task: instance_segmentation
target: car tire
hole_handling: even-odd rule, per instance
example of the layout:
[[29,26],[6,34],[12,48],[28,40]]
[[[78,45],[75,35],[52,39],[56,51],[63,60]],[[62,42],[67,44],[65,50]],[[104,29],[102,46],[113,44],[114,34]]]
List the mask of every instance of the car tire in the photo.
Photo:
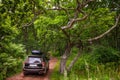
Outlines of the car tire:
[[27,75],[27,71],[26,73],[24,70],[23,75]]
[[47,71],[49,70],[49,66],[48,64]]
[[45,75],[47,73],[47,69],[46,67],[43,73]]

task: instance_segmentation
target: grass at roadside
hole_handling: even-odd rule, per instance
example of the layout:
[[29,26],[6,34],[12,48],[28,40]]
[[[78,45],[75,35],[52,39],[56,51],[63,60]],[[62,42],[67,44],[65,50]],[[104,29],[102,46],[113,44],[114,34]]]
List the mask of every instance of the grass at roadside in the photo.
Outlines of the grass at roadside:
[[113,66],[115,64],[113,63],[109,63],[105,65],[100,64],[102,65],[94,65],[94,69],[95,69],[94,71],[93,69],[86,67],[90,65],[88,63],[84,63],[88,65],[85,65],[85,69],[80,71],[81,70],[76,70],[73,68],[68,74],[66,71],[67,76],[63,76],[63,75],[59,73],[59,63],[57,63],[56,67],[54,69],[52,75],[51,73],[51,77],[50,80],[57,80],[55,79],[60,80],[120,80],[120,71]]
[[59,78],[63,76],[59,73],[59,69],[60,59],[58,57],[58,62],[57,62],[55,67],[50,77],[50,80],[57,80],[55,79],[59,80],[61,79]]
[[[49,80],[57,80],[55,79],[60,80],[120,80],[120,65],[119,56],[119,52],[117,52],[113,50],[111,48],[105,49],[100,47],[96,47],[98,48],[92,51],[94,52],[89,53],[85,53],[82,55],[81,56],[74,65],[70,72],[66,72],[64,73],[68,75],[66,76],[65,76],[59,73],[59,68],[60,60],[57,64],[51,76],[51,79]],[[72,56],[72,58],[71,56],[67,62],[67,66],[69,64],[75,55],[74,53]],[[103,63],[104,62],[106,63]]]

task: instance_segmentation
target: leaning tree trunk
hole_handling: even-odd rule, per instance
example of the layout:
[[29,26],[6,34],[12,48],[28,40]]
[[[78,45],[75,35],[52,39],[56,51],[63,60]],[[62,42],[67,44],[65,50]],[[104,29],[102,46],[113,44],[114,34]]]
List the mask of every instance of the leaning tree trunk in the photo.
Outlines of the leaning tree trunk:
[[72,48],[72,44],[68,43],[67,47],[64,53],[61,58],[60,67],[60,73],[63,74],[64,72],[65,69],[66,71],[66,63],[67,59],[70,54],[71,48]]
[[75,57],[71,62],[67,69],[67,71],[70,71],[74,64],[78,59],[80,57],[81,53],[80,48],[78,52],[78,53]]
[[[79,22],[85,20],[89,16],[82,9],[85,8],[86,5],[88,5],[89,2],[93,1],[93,0],[86,0],[81,3],[79,0],[76,0],[77,3],[77,6],[75,10],[74,17],[72,19],[71,18],[67,25],[62,27],[61,28],[66,37],[70,40],[70,36],[72,36],[72,35],[68,34],[68,32],[66,30],[73,28],[74,25],[76,22]],[[69,55],[70,55],[71,48],[73,48],[71,47],[71,44],[67,47],[67,49],[65,50],[65,52],[61,58],[61,64],[60,64],[60,73],[64,73],[64,71],[66,67],[66,61]],[[85,15],[82,18],[79,18],[79,14],[81,13],[82,14]],[[89,40],[89,41],[93,40],[94,38]],[[77,58],[74,61],[76,61],[77,60]],[[70,68],[71,68],[71,65]],[[96,38],[95,38],[96,39]]]

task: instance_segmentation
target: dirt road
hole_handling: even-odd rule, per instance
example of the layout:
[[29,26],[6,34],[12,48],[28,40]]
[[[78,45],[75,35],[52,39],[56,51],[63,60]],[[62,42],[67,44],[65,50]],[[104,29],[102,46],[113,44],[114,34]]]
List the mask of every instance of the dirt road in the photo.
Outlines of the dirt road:
[[33,74],[25,76],[24,77],[23,73],[21,73],[19,74],[6,79],[7,80],[51,80],[49,79],[51,72],[52,74],[52,72],[54,68],[56,63],[57,63],[57,59],[55,58],[51,58],[50,62],[49,69],[48,73],[45,75],[41,75]]

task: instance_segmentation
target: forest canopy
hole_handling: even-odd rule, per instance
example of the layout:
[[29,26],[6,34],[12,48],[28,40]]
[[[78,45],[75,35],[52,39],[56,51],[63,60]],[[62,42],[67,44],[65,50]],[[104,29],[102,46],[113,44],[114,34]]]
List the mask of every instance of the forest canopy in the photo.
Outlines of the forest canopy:
[[[52,56],[54,56],[61,57],[60,64],[60,73],[62,73],[63,74],[65,70],[69,72],[73,66],[74,69],[73,64],[79,59],[80,59],[81,54],[90,52],[94,54],[96,54],[98,50],[97,51],[96,46],[100,46],[97,48],[101,49],[107,53],[108,52],[102,48],[106,48],[108,51],[111,49],[112,51],[116,50],[117,55],[120,55],[120,22],[120,1],[118,0],[0,0],[0,62],[0,73],[0,79],[3,79],[9,76],[13,73],[17,72],[17,68],[13,71],[10,70],[13,69],[13,66],[19,67],[24,59],[26,55],[30,54],[31,50],[41,50],[45,52],[50,52]],[[72,55],[76,55],[74,56],[68,66],[67,62]],[[111,56],[109,54],[109,58],[114,55],[111,52]],[[12,72],[9,75],[5,73],[9,72]],[[96,53],[92,52],[96,50]],[[114,58],[118,57],[119,56],[114,56],[115,57]],[[108,49],[109,46],[111,48],[110,49]],[[12,66],[11,66],[12,63],[14,65]]]

